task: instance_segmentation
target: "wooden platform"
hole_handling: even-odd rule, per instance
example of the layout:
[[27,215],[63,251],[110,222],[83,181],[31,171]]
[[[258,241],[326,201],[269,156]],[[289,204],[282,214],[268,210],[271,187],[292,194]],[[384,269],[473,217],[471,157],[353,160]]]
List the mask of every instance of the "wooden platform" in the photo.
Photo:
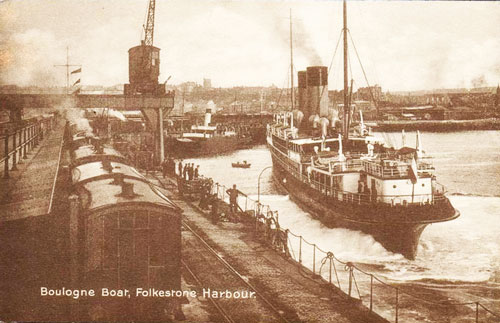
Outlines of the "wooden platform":
[[17,164],[18,171],[10,171],[8,179],[0,178],[0,222],[11,221],[48,214],[51,210],[56,176],[58,171],[63,140],[64,126],[64,121],[60,120],[54,127],[54,129],[46,134],[44,139],[40,142],[37,148],[33,150],[28,154],[28,158]]

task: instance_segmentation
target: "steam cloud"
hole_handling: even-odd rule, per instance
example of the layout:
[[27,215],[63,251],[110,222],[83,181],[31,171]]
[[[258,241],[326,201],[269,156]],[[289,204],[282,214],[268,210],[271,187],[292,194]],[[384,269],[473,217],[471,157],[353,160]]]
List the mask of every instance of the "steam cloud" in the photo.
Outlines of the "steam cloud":
[[10,35],[2,35],[6,37],[0,44],[0,68],[2,72],[0,75],[0,84],[14,84],[22,86],[32,85],[41,86],[53,86],[58,85],[54,64],[60,64],[59,57],[54,55],[54,53],[64,53],[65,49],[55,37],[52,33],[35,29],[31,29],[22,33],[18,33]]
[[[309,65],[322,65],[322,60],[314,45],[310,34],[305,26],[301,20],[297,19],[292,21],[292,30],[293,44],[294,50],[297,54],[302,55],[306,57]],[[276,22],[275,26],[279,33],[279,38],[284,46],[289,47],[290,45],[289,40],[290,42],[289,35],[290,31],[287,27],[289,26],[282,23],[284,19],[278,19],[279,15],[280,14],[276,13],[276,17],[272,20]]]
[[62,116],[72,124],[76,125],[77,131],[85,131],[86,135],[92,136],[93,130],[89,123],[88,119],[84,115],[84,109],[75,108],[75,102],[70,98],[68,98],[55,108]]

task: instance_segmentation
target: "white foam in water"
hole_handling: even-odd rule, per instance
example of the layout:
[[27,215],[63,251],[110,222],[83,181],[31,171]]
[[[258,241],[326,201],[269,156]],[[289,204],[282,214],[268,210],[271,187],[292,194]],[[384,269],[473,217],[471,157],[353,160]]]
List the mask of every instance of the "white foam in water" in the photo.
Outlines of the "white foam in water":
[[296,235],[302,235],[307,241],[317,244],[322,250],[333,252],[336,257],[344,261],[368,262],[379,261],[384,261],[400,259],[402,256],[388,251],[370,236],[361,232],[340,228],[328,228],[302,210],[293,202],[285,199],[274,199],[269,203],[272,208],[278,211],[280,224],[283,228],[287,228]]
[[[438,160],[441,165],[436,165],[438,175],[452,190],[449,196],[452,203],[462,214],[457,220],[429,225],[424,231],[421,238],[416,259],[412,262],[397,254],[391,253],[385,249],[369,235],[360,232],[344,229],[332,229],[324,226],[299,207],[286,195],[278,194],[272,180],[272,170],[261,171],[272,164],[269,153],[263,146],[247,150],[241,150],[228,155],[211,158],[203,158],[191,161],[201,165],[201,173],[211,177],[229,187],[234,183],[252,199],[257,200],[257,178],[262,171],[260,186],[260,200],[265,204],[269,204],[273,210],[278,210],[280,226],[289,229],[294,233],[317,245],[325,251],[332,251],[340,260],[375,264],[370,271],[389,280],[412,281],[431,279],[445,282],[483,282],[489,280],[496,275],[500,278],[498,265],[500,252],[500,198],[480,196],[491,194],[495,189],[492,183],[497,183],[498,176],[492,168],[497,163],[491,162],[491,154],[495,155],[495,150],[487,149],[491,144],[486,140],[477,139],[477,136],[490,137],[490,132],[477,132],[465,135],[470,144],[475,144],[485,156],[478,156],[477,150],[466,158],[467,162],[455,160],[462,168],[452,167],[452,172],[446,171],[451,162]],[[465,153],[461,146],[456,144],[457,138],[449,134],[430,134],[426,133],[424,139],[429,154],[447,157]],[[230,168],[230,162],[245,160],[252,164],[251,168],[244,170]],[[470,196],[452,195],[452,192],[463,192],[476,195]],[[309,257],[308,253],[310,248],[305,251],[304,257]],[[460,135],[460,141],[464,141],[464,135]],[[457,177],[457,169],[461,175]]]

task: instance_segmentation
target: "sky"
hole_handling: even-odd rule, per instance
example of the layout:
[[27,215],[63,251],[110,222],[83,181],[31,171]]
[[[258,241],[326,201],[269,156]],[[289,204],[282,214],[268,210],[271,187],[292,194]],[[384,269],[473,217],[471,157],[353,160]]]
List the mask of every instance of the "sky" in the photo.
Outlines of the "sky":
[[[171,75],[170,84],[192,81],[202,84],[203,78],[211,78],[213,87],[252,86],[289,86],[290,54],[289,21],[290,9],[292,16],[293,55],[295,72],[312,65],[330,65],[329,86],[330,90],[342,88],[342,52],[340,46],[334,56],[342,25],[342,2],[305,0],[284,1],[174,0],[156,0],[154,45],[160,48],[160,82],[164,82]],[[355,87],[379,84],[384,91],[404,91],[428,89],[482,86],[496,86],[500,81],[500,3],[475,1],[347,1],[348,27],[355,46],[349,40],[350,68]],[[66,63],[66,48],[69,47],[69,64],[82,65],[82,73],[72,75],[71,83],[80,78],[83,85],[111,85],[128,83],[128,49],[140,44],[149,0],[0,0],[0,84],[52,86],[66,84],[65,68],[53,66]],[[360,66],[365,68],[367,83]]]

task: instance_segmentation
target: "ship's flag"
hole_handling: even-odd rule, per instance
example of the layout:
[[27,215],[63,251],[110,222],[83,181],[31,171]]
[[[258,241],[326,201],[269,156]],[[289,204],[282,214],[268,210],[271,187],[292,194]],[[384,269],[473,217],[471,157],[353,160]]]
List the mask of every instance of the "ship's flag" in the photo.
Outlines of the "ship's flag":
[[412,184],[416,184],[418,179],[418,170],[417,165],[415,159],[416,158],[412,158],[412,161],[409,170],[409,176],[412,183]]
[[70,73],[71,74],[81,73],[82,69],[80,68],[79,68],[75,70]]
[[73,85],[73,86],[80,83],[81,79],[78,79]]

